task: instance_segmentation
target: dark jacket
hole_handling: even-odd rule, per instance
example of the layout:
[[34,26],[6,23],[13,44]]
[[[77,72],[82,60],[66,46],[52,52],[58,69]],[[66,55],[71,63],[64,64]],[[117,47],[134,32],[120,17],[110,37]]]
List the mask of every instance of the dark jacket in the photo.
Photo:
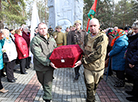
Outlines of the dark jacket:
[[[21,35],[15,34],[14,37],[15,37],[15,41],[16,49],[18,54],[18,58],[21,59],[27,58],[29,55],[29,50],[26,42],[22,36]],[[24,56],[25,55],[27,56]]]
[[84,39],[86,35],[86,31],[85,30],[81,30],[77,31],[76,29],[75,33],[74,38],[75,43],[79,45],[82,50],[84,50]]
[[[138,33],[134,35],[128,37],[129,39],[129,44],[127,49],[126,58],[126,62],[127,60],[126,65],[126,73],[132,76],[137,76],[138,78]],[[130,68],[129,65],[130,64],[135,65],[135,67],[134,68]]]
[[29,49],[30,41],[30,33],[26,34],[23,30],[22,35],[22,36],[25,40],[27,44],[27,45]]
[[86,35],[86,31],[84,30],[78,30],[80,31],[75,30],[74,31],[70,31],[68,34],[67,39],[67,45],[78,44],[83,51],[84,45],[84,38]]
[[74,38],[75,32],[76,31],[70,31],[67,36],[67,45],[70,45],[75,44]]
[[35,36],[32,40],[30,44],[30,48],[33,55],[34,69],[37,71],[42,71],[53,70],[53,69],[50,65],[49,66],[50,62],[49,58],[52,52],[56,46],[56,40],[55,42],[54,38],[50,37],[47,38],[49,39],[46,39],[38,33],[39,34]]

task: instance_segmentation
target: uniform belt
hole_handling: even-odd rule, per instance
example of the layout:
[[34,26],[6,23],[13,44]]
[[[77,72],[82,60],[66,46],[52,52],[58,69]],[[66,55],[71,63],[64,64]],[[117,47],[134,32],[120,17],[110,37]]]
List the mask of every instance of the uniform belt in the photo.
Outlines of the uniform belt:
[[58,44],[56,45],[59,46],[63,45],[63,43],[62,43]]

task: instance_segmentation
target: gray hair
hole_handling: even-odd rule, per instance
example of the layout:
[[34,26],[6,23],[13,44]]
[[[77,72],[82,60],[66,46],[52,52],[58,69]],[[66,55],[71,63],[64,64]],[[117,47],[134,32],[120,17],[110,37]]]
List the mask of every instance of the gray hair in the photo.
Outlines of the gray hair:
[[115,32],[118,28],[116,25],[114,28],[114,30]]
[[24,32],[27,28],[29,30],[27,25],[26,24],[23,28],[23,30]]

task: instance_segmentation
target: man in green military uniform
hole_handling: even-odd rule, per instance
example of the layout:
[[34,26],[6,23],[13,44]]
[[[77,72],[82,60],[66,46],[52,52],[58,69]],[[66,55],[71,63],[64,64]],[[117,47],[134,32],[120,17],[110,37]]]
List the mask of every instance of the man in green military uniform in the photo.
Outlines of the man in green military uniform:
[[102,77],[104,72],[105,62],[106,53],[107,53],[108,38],[104,32],[102,32],[99,30],[100,26],[98,19],[94,18],[91,20],[90,21],[90,32],[89,34],[85,36],[84,43],[84,54],[82,58],[82,59],[75,63],[76,66],[78,66],[82,64],[83,64],[84,68],[84,77],[87,90],[87,97],[86,102],[95,102],[95,97],[96,89],[100,80]]
[[51,99],[52,101],[52,86],[53,74],[54,68],[56,68],[52,62],[50,62],[49,58],[52,52],[56,46],[56,43],[53,37],[50,37],[48,33],[47,32],[47,27],[45,23],[40,23],[38,26],[38,33],[32,40],[30,44],[30,48],[32,53],[34,56],[33,58],[34,68],[36,71],[37,77],[39,81],[43,87],[43,89],[44,93],[43,98],[45,101],[46,102],[50,102]]
[[56,41],[58,47],[64,45],[66,45],[66,35],[65,34],[61,32],[62,27],[61,26],[57,26],[56,28],[57,32],[54,32],[53,36]]

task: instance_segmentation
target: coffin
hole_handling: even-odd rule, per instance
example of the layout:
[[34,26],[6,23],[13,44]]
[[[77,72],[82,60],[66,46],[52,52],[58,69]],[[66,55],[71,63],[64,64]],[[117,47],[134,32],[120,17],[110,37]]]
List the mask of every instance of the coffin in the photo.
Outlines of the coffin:
[[54,49],[49,59],[50,59],[52,63],[54,63],[57,68],[73,68],[74,67],[76,62],[80,59],[81,59],[83,51],[82,50],[79,46],[80,45],[64,45],[66,46],[61,46]]

